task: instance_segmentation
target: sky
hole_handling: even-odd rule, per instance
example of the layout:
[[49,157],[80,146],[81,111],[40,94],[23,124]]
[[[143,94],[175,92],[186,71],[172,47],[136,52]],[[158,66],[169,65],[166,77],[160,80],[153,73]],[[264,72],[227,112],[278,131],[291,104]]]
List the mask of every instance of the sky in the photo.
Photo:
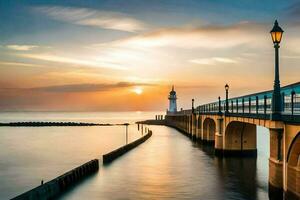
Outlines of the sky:
[[166,110],[168,105],[167,96],[173,84],[178,96],[178,108],[189,108],[194,97],[196,105],[216,101],[218,97],[224,98],[224,86],[227,82],[230,86],[229,93],[231,97],[272,89],[274,77],[274,50],[270,32],[276,18],[285,32],[280,46],[280,77],[282,86],[299,81],[300,67],[300,2],[293,0],[280,1],[276,0],[155,0],[148,1],[136,0],[45,0],[0,0],[0,111],[135,111]]

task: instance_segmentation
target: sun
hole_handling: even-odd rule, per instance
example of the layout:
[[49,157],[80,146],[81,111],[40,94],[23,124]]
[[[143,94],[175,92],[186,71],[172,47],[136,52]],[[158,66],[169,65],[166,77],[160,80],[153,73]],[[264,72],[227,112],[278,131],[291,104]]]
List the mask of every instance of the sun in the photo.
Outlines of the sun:
[[140,87],[136,87],[131,90],[138,95],[141,95],[143,93],[143,89]]

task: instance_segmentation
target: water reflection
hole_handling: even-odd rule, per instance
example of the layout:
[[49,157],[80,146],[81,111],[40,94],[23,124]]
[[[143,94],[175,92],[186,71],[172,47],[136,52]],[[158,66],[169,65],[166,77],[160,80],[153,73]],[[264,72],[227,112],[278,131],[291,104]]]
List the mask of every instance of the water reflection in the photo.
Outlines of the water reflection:
[[[268,199],[268,170],[269,136],[266,129],[259,128],[257,137],[258,141],[258,159],[244,158],[229,158],[223,159],[215,157],[213,148],[206,145],[191,142],[189,138],[170,128],[161,126],[150,126],[154,134],[150,139],[140,146],[111,164],[107,167],[101,167],[99,173],[87,179],[64,195],[61,199],[217,199],[252,199]],[[0,127],[0,199],[8,199],[39,184],[42,178],[46,181],[74,167],[120,146],[125,143],[125,127]],[[122,123],[150,118],[154,113],[141,114],[137,113],[31,113],[2,113],[0,121],[35,121],[40,118],[44,121],[75,121],[109,123]],[[137,131],[137,127],[129,127],[129,141],[141,136]]]
[[[33,188],[40,184],[41,180],[48,181],[94,158],[99,158],[104,154],[125,144],[125,126],[101,127],[91,126],[93,127],[0,127],[0,145],[1,149],[0,154],[0,199],[8,199]],[[129,127],[129,141],[135,140],[142,135],[137,131],[136,124]]]
[[159,126],[152,126],[153,134],[152,138],[136,149],[117,160],[107,167],[102,167],[97,176],[77,187],[77,189],[63,196],[61,199],[213,199],[217,200],[230,199],[249,200],[264,199],[268,199],[267,180],[262,181],[259,177],[259,173],[267,173],[267,161],[263,165],[265,169],[257,170],[259,159],[251,158],[218,158],[213,155],[213,148],[206,145],[191,142],[187,137],[182,135],[175,130],[167,127]]
[[[223,192],[224,198],[233,199],[231,198],[242,199],[262,199],[267,198],[266,196],[267,187],[260,188],[259,184],[257,180],[257,158],[242,158],[234,157],[226,158],[214,157],[214,147],[211,145],[203,144],[200,142],[194,142],[193,145],[194,148],[197,148],[205,153],[209,157],[214,160],[214,166],[217,170],[217,178],[223,186]],[[258,192],[262,188],[264,197],[259,197]]]

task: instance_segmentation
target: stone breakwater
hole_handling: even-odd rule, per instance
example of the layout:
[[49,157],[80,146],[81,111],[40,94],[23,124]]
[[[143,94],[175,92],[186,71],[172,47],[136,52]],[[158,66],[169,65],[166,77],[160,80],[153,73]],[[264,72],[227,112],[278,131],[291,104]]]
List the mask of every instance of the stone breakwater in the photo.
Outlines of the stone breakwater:
[[103,155],[103,164],[107,164],[113,161],[124,154],[133,149],[144,142],[152,136],[152,132],[150,129],[147,134],[144,136],[136,140],[135,141],[130,143],[115,150],[107,154]]
[[60,176],[35,188],[20,195],[12,199],[13,200],[27,200],[54,199],[72,186],[79,182],[90,175],[97,172],[99,169],[99,161],[98,159],[94,159],[76,168],[71,170]]

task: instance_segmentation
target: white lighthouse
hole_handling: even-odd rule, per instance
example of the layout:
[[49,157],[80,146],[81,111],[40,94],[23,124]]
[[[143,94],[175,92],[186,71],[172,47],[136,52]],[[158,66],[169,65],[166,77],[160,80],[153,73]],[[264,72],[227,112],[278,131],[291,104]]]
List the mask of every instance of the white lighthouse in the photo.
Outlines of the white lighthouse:
[[176,93],[174,89],[174,86],[172,86],[172,90],[170,91],[168,99],[169,99],[169,106],[168,113],[176,113],[177,111],[177,106],[176,99],[177,101]]

